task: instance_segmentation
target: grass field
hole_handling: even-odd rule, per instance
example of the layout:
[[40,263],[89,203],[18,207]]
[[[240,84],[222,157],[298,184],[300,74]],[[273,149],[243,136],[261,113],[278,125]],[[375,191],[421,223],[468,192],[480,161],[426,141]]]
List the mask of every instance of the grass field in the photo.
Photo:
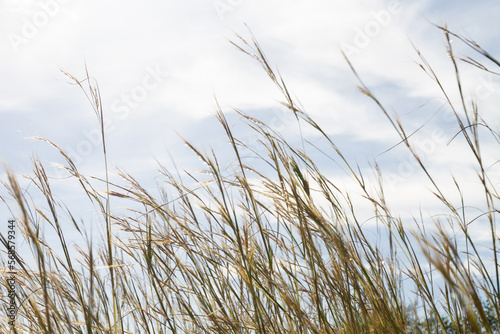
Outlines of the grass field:
[[[155,197],[131,175],[120,171],[121,184],[109,180],[101,95],[95,82],[89,75],[82,81],[66,73],[86,93],[101,124],[104,178],[85,176],[57,144],[43,138],[65,157],[67,173],[81,184],[82,193],[94,206],[105,224],[103,241],[91,241],[79,219],[69,214],[54,198],[44,165],[35,157],[30,178],[44,197],[44,210],[32,202],[9,170],[4,185],[16,204],[8,209],[15,213],[20,236],[32,249],[33,259],[17,258],[16,301],[19,307],[14,328],[3,312],[0,331],[22,333],[498,333],[500,329],[500,284],[496,219],[499,194],[491,166],[485,165],[481,143],[500,140],[497,125],[484,123],[478,104],[466,102],[459,69],[463,65],[492,73],[500,63],[476,43],[439,27],[444,34],[450,63],[455,70],[458,101],[453,101],[425,57],[416,50],[421,68],[430,76],[429,83],[439,88],[455,119],[458,132],[450,141],[463,140],[470,152],[482,193],[483,212],[474,217],[464,214],[468,203],[454,201],[425,164],[404,126],[366,86],[350,61],[345,58],[359,82],[360,97],[373,100],[396,133],[432,186],[428,195],[435,197],[448,209],[438,217],[417,217],[413,228],[409,228],[386,200],[382,182],[373,184],[343,155],[342,150],[292,97],[285,82],[265,56],[256,40],[237,39],[233,45],[257,61],[282,93],[284,105],[301,126],[314,129],[327,148],[323,153],[340,163],[357,185],[357,191],[372,203],[372,214],[384,242],[377,243],[361,222],[351,194],[344,191],[323,173],[304,148],[307,141],[296,147],[267,125],[247,114],[239,113],[259,139],[258,146],[240,140],[232,130],[221,107],[215,111],[232,153],[231,170],[222,168],[216,151],[206,153],[190,142],[185,143],[206,166],[203,174],[190,173],[189,187],[170,169],[159,167],[168,186],[163,197]],[[65,237],[65,228],[69,223],[78,230],[87,247],[74,249]],[[475,51],[478,59],[455,57],[450,41],[451,37]],[[477,220],[481,220],[488,231],[489,238],[480,245],[470,232]],[[128,214],[115,214],[113,200],[130,203]],[[47,243],[40,233],[42,226],[60,241],[58,245]],[[9,306],[8,283],[3,278],[1,304]],[[455,178],[455,193],[463,200],[461,178]],[[8,253],[8,237],[3,235],[4,253]],[[96,189],[107,189],[104,194]]]

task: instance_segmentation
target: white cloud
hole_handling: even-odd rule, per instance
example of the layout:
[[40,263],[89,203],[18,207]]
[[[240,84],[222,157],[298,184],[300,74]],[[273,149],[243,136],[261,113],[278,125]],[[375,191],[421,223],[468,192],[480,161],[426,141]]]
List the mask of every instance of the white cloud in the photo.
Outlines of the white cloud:
[[[0,54],[0,116],[8,119],[0,128],[9,145],[0,147],[0,157],[7,156],[17,161],[6,161],[17,166],[29,166],[28,158],[12,155],[13,151],[31,152],[35,146],[21,138],[40,133],[75,151],[89,139],[87,134],[97,128],[95,116],[80,90],[67,84],[67,79],[58,71],[59,66],[82,79],[84,75],[84,63],[100,84],[106,116],[115,128],[108,132],[112,161],[119,167],[140,172],[157,167],[150,155],[157,156],[168,149],[182,161],[189,161],[187,150],[179,149],[180,140],[174,140],[176,130],[196,132],[213,117],[214,91],[222,106],[250,110],[275,108],[282,97],[257,63],[231,46],[227,39],[236,40],[235,33],[250,39],[245,23],[249,26],[266,53],[272,66],[278,69],[285,79],[290,90],[328,133],[352,140],[356,152],[348,152],[361,160],[379,153],[373,151],[374,144],[390,147],[397,142],[397,137],[373,102],[356,91],[357,82],[340,53],[340,46],[348,44],[357,49],[350,57],[361,76],[388,108],[402,114],[406,125],[416,128],[429,118],[429,109],[421,116],[417,107],[440,94],[438,88],[413,61],[418,59],[410,43],[410,38],[433,66],[447,88],[456,90],[451,97],[458,102],[454,74],[443,43],[443,34],[425,19],[441,24],[445,18],[451,25],[485,41],[485,48],[495,47],[493,24],[498,24],[487,4],[472,4],[462,1],[454,5],[437,7],[432,1],[401,2],[400,10],[391,10],[390,1],[259,1],[220,1],[162,2],[44,0],[38,1],[7,1],[0,16],[3,36],[0,46],[5,51]],[[464,89],[487,97],[480,100],[489,119],[496,122],[494,105],[498,84],[487,78],[486,91],[482,90],[484,83],[464,65],[464,80],[472,83]],[[82,165],[89,171],[100,170],[100,146],[94,143],[92,152],[82,157]],[[460,156],[438,150],[428,157],[440,166],[461,164]],[[155,87],[141,90],[151,68],[160,68],[164,75]],[[215,135],[200,130],[191,140],[205,145]],[[135,95],[126,112],[116,112],[117,106],[125,106],[124,97]],[[403,210],[410,197],[400,196],[394,195]],[[24,38],[22,43],[13,48],[12,33]],[[37,29],[26,36],[31,24]],[[50,16],[47,22],[43,22],[43,12]],[[412,196],[421,192],[411,190]],[[18,137],[14,131],[24,134]]]

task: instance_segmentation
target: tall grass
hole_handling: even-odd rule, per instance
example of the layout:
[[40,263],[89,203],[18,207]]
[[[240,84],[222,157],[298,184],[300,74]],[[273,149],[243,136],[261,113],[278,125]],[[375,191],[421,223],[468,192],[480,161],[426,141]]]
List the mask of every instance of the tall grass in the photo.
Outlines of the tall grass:
[[[65,170],[81,185],[82,193],[104,217],[104,242],[93,243],[82,224],[54,198],[45,168],[38,158],[33,158],[33,173],[29,178],[43,196],[48,210],[31,201],[12,172],[8,170],[4,185],[15,205],[8,208],[16,214],[19,230],[32,252],[33,259],[19,258],[17,299],[19,307],[15,333],[413,333],[496,333],[500,331],[500,286],[496,221],[498,193],[482,156],[480,134],[490,133],[498,142],[498,132],[483,121],[477,103],[467,104],[459,70],[460,60],[476,66],[478,71],[494,72],[474,58],[457,59],[449,42],[452,35],[497,67],[500,63],[476,43],[440,27],[446,37],[448,53],[455,71],[459,101],[457,106],[423,55],[416,49],[421,67],[440,89],[455,117],[461,136],[472,154],[484,194],[485,211],[480,215],[488,220],[491,237],[488,254],[483,253],[469,228],[472,221],[462,212],[467,203],[456,206],[427,167],[400,120],[390,114],[346,58],[359,82],[359,90],[376,103],[433,187],[428,196],[435,196],[448,208],[446,221],[436,220],[436,229],[412,229],[391,209],[384,195],[383,182],[371,184],[357,166],[353,166],[327,134],[292,97],[282,77],[276,73],[256,40],[241,39],[234,45],[259,63],[283,95],[283,104],[301,125],[313,128],[328,147],[321,151],[344,166],[364,197],[373,204],[373,214],[388,245],[375,242],[362,222],[352,194],[343,190],[324,174],[305,149],[306,139],[299,149],[263,122],[237,111],[259,138],[259,148],[238,139],[218,104],[216,114],[232,153],[230,168],[214,150],[206,153],[189,142],[184,142],[205,166],[202,174],[187,172],[191,186],[163,166],[158,167],[166,183],[168,197],[155,197],[130,174],[118,170],[122,183],[111,182],[109,178],[100,92],[87,73],[85,80],[79,80],[68,74],[87,94],[101,125],[105,178],[85,176],[59,146],[46,139],[66,160]],[[71,247],[64,234],[70,222],[86,242],[86,248]],[[111,210],[110,196],[131,203],[128,213],[119,214]],[[61,244],[52,246],[41,234],[42,226],[52,230]],[[11,329],[3,316],[0,331],[7,333]],[[453,236],[444,223],[460,231]],[[7,306],[8,296],[3,293],[0,301]],[[461,193],[460,180],[455,180],[457,192]],[[62,221],[60,210],[64,210],[67,218]],[[104,196],[96,189],[107,188]]]

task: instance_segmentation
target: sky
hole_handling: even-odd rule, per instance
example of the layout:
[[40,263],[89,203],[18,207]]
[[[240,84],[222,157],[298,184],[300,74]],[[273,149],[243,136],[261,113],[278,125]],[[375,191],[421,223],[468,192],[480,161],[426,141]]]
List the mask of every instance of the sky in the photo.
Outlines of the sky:
[[[57,191],[57,197],[85,216],[85,209],[78,202],[82,195],[77,185],[68,181],[56,166],[64,160],[50,145],[33,137],[48,138],[66,150],[84,174],[103,176],[103,162],[96,117],[83,92],[62,71],[82,80],[87,72],[98,82],[107,124],[108,163],[112,169],[124,169],[151,187],[155,187],[157,161],[171,167],[173,157],[177,166],[187,170],[200,169],[200,163],[184,145],[180,136],[205,149],[224,146],[223,134],[214,117],[216,100],[230,117],[232,125],[239,126],[233,107],[266,121],[277,131],[286,133],[293,130],[294,118],[278,103],[284,99],[257,62],[230,45],[240,37],[257,39],[273,67],[278,70],[307,113],[321,125],[351,161],[357,163],[368,172],[376,160],[383,169],[390,199],[405,218],[437,206],[429,194],[429,185],[402,145],[385,152],[398,143],[397,135],[376,105],[356,89],[358,83],[341,52],[347,55],[364,81],[391,112],[398,114],[410,133],[426,124],[413,138],[422,155],[445,186],[453,191],[451,173],[462,177],[464,190],[472,204],[480,202],[476,192],[478,184],[469,154],[459,140],[450,142],[457,130],[448,108],[443,108],[443,95],[436,84],[419,66],[418,49],[433,67],[454,100],[458,98],[452,64],[447,56],[444,35],[435,25],[447,24],[451,30],[475,40],[494,56],[500,51],[495,33],[500,29],[500,3],[493,1],[420,1],[230,0],[152,1],[3,0],[0,4],[0,158],[17,175],[29,173],[32,167],[31,157],[38,156],[44,163]],[[464,91],[478,99],[484,118],[497,127],[498,81],[496,77],[463,64]],[[320,161],[330,176],[347,189],[352,186],[352,179],[325,161]],[[487,142],[484,149],[492,166],[496,160],[495,146]],[[455,39],[452,44],[459,55],[475,55]],[[10,213],[2,206],[0,219],[8,220]],[[250,141],[255,137],[242,130],[241,135]],[[304,129],[306,137],[313,134]]]

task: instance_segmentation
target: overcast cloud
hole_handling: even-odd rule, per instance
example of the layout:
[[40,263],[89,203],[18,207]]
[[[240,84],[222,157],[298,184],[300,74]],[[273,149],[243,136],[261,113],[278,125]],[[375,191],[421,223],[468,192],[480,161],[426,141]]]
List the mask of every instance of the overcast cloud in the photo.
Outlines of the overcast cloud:
[[[263,48],[272,65],[278,69],[307,112],[320,123],[351,159],[365,166],[376,158],[387,171],[390,193],[399,207],[413,213],[421,204],[409,205],[415,195],[421,203],[432,205],[422,190],[423,179],[403,148],[380,154],[397,143],[398,138],[375,105],[356,90],[357,81],[339,51],[345,51],[365,81],[390,110],[399,113],[410,130],[414,130],[432,118],[431,124],[415,137],[436,173],[443,173],[443,182],[450,182],[448,166],[467,179],[473,195],[474,175],[467,168],[467,161],[453,153],[448,143],[455,130],[445,109],[432,117],[442,103],[442,96],[434,83],[415,63],[418,58],[412,43],[425,55],[447,87],[454,89],[454,74],[444,46],[444,36],[433,24],[447,24],[453,30],[477,41],[494,55],[499,51],[496,35],[500,27],[498,16],[500,4],[493,1],[412,1],[238,0],[148,1],[6,0],[0,3],[0,118],[0,157],[18,174],[30,169],[30,157],[35,153],[47,164],[63,161],[48,144],[28,138],[35,136],[49,138],[68,151],[84,173],[102,174],[102,154],[97,137],[97,120],[82,91],[68,80],[60,69],[83,79],[86,65],[90,74],[98,81],[108,124],[109,164],[126,170],[153,186],[157,159],[168,165],[170,153],[181,168],[198,168],[197,162],[183,145],[177,133],[204,147],[221,145],[223,136],[214,118],[214,95],[228,113],[234,107],[273,123],[278,130],[289,131],[293,119],[278,105],[282,97],[257,63],[231,46],[229,40],[237,41],[236,34],[251,39],[249,28]],[[463,67],[463,74],[467,81],[466,91],[477,96],[486,118],[498,123],[498,80],[492,76],[477,76],[472,67]],[[71,199],[73,187],[66,183],[59,196]],[[52,167],[49,172],[58,177],[57,169]],[[332,169],[332,177],[340,174]],[[457,43],[458,52],[464,49]]]

